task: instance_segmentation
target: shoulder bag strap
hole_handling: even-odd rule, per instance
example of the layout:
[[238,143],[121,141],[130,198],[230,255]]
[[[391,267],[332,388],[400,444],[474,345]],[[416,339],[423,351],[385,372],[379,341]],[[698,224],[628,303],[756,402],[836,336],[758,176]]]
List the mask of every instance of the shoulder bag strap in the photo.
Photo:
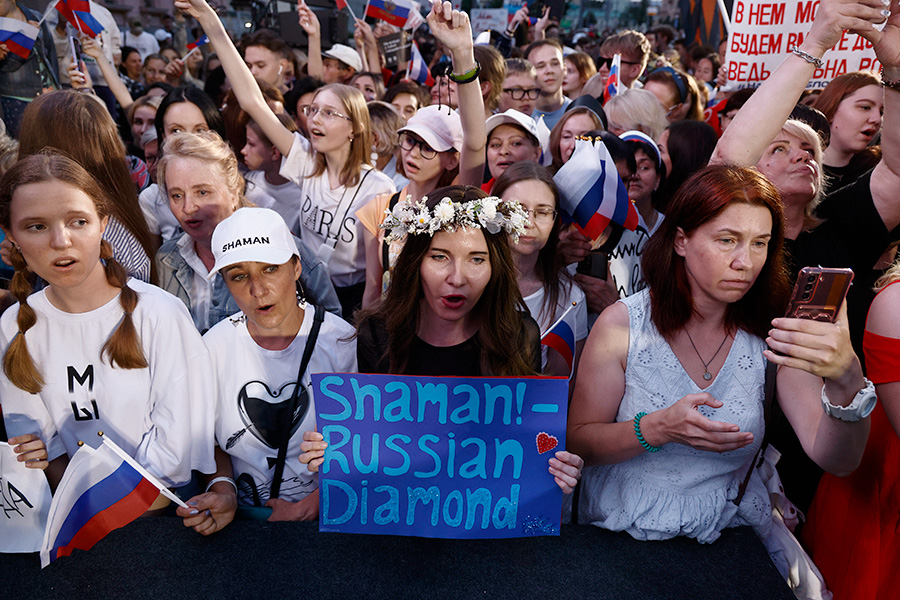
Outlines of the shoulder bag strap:
[[777,369],[777,364],[767,361],[765,377],[764,420],[765,430],[762,443],[753,459],[743,480],[739,487],[737,497],[732,501],[735,505],[739,506],[745,493],[751,476],[754,469],[761,466],[765,450],[769,443],[769,428],[770,416],[774,399]]
[[291,437],[294,413],[296,409],[299,395],[299,390],[303,389],[302,378],[308,367],[324,317],[324,307],[315,305],[314,321],[307,339],[297,378],[297,382],[291,400],[290,409],[283,425],[282,438],[276,461],[272,484],[270,490],[270,498],[278,497],[286,459],[288,445]]

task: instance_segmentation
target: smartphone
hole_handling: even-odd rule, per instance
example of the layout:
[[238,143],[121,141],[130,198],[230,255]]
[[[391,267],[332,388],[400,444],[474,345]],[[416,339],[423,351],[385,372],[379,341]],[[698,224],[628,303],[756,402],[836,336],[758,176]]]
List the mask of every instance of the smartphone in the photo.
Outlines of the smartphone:
[[576,273],[582,274],[604,280],[608,278],[608,262],[609,258],[607,252],[591,251],[587,257],[576,265]]
[[792,293],[786,316],[798,318],[805,318],[820,321],[834,322],[841,305],[844,301],[850,288],[854,275],[851,269],[841,268],[805,267],[800,272]]

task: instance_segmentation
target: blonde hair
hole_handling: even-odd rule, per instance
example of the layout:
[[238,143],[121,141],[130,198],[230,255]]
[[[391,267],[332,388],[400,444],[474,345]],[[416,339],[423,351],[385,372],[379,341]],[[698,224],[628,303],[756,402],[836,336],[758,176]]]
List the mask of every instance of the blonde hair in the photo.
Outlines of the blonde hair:
[[626,131],[633,130],[641,131],[657,141],[669,124],[665,110],[653,93],[643,89],[628,89],[609,99],[604,107],[610,124],[614,123]]
[[[85,169],[73,160],[46,149],[41,153],[25,157],[13,166],[0,180],[0,221],[7,230],[11,230],[11,204],[14,193],[21,186],[36,183],[58,181],[81,190],[93,200],[98,216],[102,219],[110,215],[109,207],[98,184]],[[20,251],[14,247],[9,255],[15,272],[9,288],[20,305],[17,317],[18,333],[11,342],[3,358],[3,370],[12,383],[25,391],[36,395],[43,389],[44,379],[28,350],[25,333],[36,323],[36,314],[26,301],[33,290],[29,278],[31,271]],[[126,369],[140,369],[148,366],[132,316],[138,301],[138,294],[127,285],[128,276],[124,269],[113,257],[112,247],[107,240],[101,240],[100,257],[105,263],[105,274],[109,284],[121,290],[119,297],[124,314],[123,319],[101,348],[101,356],[106,355],[111,365]]]
[[900,252],[897,252],[899,242],[893,242],[888,250],[892,250],[897,253],[892,264],[888,269],[875,283],[873,287],[874,291],[879,291],[900,278]]
[[817,165],[814,197],[806,205],[804,211],[804,228],[812,228],[822,222],[815,215],[815,211],[824,195],[823,151],[821,139],[817,132],[804,122],[793,119],[788,119],[782,129],[784,132],[797,138],[810,145],[813,151],[813,159]]
[[373,149],[378,155],[383,156],[390,154],[396,149],[399,143],[398,130],[405,125],[403,118],[394,106],[382,101],[370,101],[367,106],[371,122],[371,128],[378,136],[378,140]]
[[198,133],[182,132],[174,133],[166,137],[157,168],[157,181],[163,197],[168,198],[165,173],[168,168],[173,161],[182,158],[192,158],[216,165],[220,172],[221,176],[217,178],[239,199],[239,206],[246,206],[244,195],[246,183],[239,170],[237,160],[230,146],[225,143],[219,135],[211,131],[203,131]]
[[[326,85],[316,91],[313,100],[324,91],[329,91],[335,94],[341,102],[344,114],[350,119],[352,130],[352,137],[350,143],[350,151],[346,160],[340,171],[340,181],[343,186],[354,186],[359,182],[363,165],[371,166],[371,125],[365,99],[360,90],[348,85],[335,83]],[[316,164],[310,178],[320,176],[326,172],[327,165],[324,154],[317,153],[315,158]]]

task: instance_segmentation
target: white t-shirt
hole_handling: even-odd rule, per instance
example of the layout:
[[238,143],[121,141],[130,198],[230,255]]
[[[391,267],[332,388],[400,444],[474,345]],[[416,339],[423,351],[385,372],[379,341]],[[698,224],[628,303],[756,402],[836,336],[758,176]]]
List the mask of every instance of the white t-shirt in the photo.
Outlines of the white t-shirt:
[[160,49],[159,43],[155,36],[147,31],[143,31],[140,35],[134,35],[128,28],[124,35],[124,45],[132,47],[138,50],[141,56],[143,62],[150,54],[158,53]]
[[311,148],[307,139],[295,132],[290,154],[282,158],[280,175],[289,179],[302,188],[303,197],[300,214],[301,237],[310,248],[317,250],[319,258],[326,264],[335,287],[345,287],[362,282],[365,278],[365,257],[363,227],[356,217],[355,212],[379,194],[396,192],[392,180],[377,170],[363,168],[358,185],[349,188],[342,186],[331,190],[326,173],[316,177],[304,177],[314,171],[315,153]]
[[177,236],[181,230],[179,223],[172,212],[167,198],[163,196],[161,191],[156,183],[152,183],[139,194],[139,203],[151,233],[162,237],[163,243]]
[[269,183],[266,179],[264,171],[249,171],[244,176],[248,183],[245,193],[246,198],[259,207],[270,208],[280,214],[292,233],[300,238],[300,229],[299,218],[303,197],[302,189],[292,181],[278,185]]
[[[107,304],[86,313],[66,313],[50,304],[44,289],[30,296],[28,302],[37,315],[36,324],[25,332],[28,349],[45,382],[41,392],[34,396],[13,385],[5,375],[0,373],[0,400],[9,436],[35,433],[46,442],[50,461],[64,454],[73,455],[80,439],[91,445],[100,444],[97,432],[101,431],[170,487],[188,483],[193,468],[209,474],[215,471],[213,456],[213,393],[209,355],[183,304],[177,298],[149,284],[132,279],[127,284],[140,295],[132,316],[149,368],[127,369],[111,366],[107,356],[101,356],[101,348],[124,317],[118,295]],[[0,347],[4,353],[18,330],[16,304],[0,317]]]
[[[262,348],[250,336],[245,318],[241,312],[218,323],[203,336],[212,358],[217,390],[216,438],[220,447],[231,455],[241,505],[254,505],[254,488],[262,505],[268,500],[279,443],[280,430],[276,425],[281,422],[274,407],[283,402],[283,410],[288,410],[306,343],[314,318],[314,307],[307,304],[299,333],[286,349],[276,351]],[[318,487],[317,477],[298,461],[303,432],[316,428],[316,411],[312,396],[311,373],[357,371],[356,344],[353,328],[343,320],[326,312],[308,367],[301,381],[308,392],[308,403],[301,402],[297,414],[297,425],[289,442],[279,497],[292,502],[298,501]]]
[[[535,292],[524,298],[526,304],[532,317],[538,324],[542,334],[546,333],[547,329],[556,322],[563,313],[574,301],[578,304],[566,315],[565,320],[575,335],[576,343],[586,338],[588,334],[587,311],[587,306],[584,293],[574,281],[569,281],[568,289],[566,289],[567,282],[562,277],[560,283],[563,287],[557,301],[557,305],[551,314],[542,314],[545,292],[542,286]],[[546,367],[548,350],[547,346],[542,345],[542,368]]]

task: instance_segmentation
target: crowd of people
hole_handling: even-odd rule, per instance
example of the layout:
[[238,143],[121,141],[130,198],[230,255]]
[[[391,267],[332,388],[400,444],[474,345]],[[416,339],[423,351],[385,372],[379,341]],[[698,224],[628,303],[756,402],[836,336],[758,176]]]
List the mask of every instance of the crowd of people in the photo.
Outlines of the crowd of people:
[[[319,517],[318,471],[328,444],[317,429],[312,373],[335,372],[508,377],[556,376],[569,378],[567,446],[548,459],[549,474],[566,494],[562,518],[657,541],[683,535],[710,544],[729,526],[752,526],[798,598],[888,598],[900,582],[900,376],[896,242],[900,237],[900,22],[882,0],[822,0],[810,32],[756,90],[727,90],[724,41],[717,50],[680,39],[669,25],[638,31],[560,33],[548,10],[532,16],[525,6],[485,44],[475,44],[467,13],[432,0],[425,24],[413,33],[435,84],[429,88],[387,67],[377,38],[393,32],[388,24],[355,22],[355,47],[336,43],[325,49],[317,12],[299,0],[296,15],[309,44],[300,51],[264,28],[234,41],[207,0],[175,0],[176,12],[154,36],[133,21],[123,36],[113,24],[96,40],[76,33],[51,6],[27,60],[0,45],[0,106],[6,131],[0,138],[0,248],[6,275],[0,331],[0,430],[26,467],[42,469],[54,490],[79,442],[101,430],[189,503],[175,514],[204,536],[226,527],[236,516],[308,521]],[[575,167],[575,149],[603,144],[639,215],[635,229],[612,222],[596,240],[570,221],[555,173]],[[799,271],[812,266],[853,269],[855,283],[833,322],[788,317],[784,313]],[[870,41],[883,71],[842,73],[814,98],[805,91],[814,71],[846,29]],[[540,341],[560,320],[568,324],[576,340],[569,357]],[[0,16],[37,22],[41,17],[12,0],[0,0]],[[618,94],[603,96],[613,60],[620,64]],[[187,43],[203,34],[210,44],[188,52]]]

